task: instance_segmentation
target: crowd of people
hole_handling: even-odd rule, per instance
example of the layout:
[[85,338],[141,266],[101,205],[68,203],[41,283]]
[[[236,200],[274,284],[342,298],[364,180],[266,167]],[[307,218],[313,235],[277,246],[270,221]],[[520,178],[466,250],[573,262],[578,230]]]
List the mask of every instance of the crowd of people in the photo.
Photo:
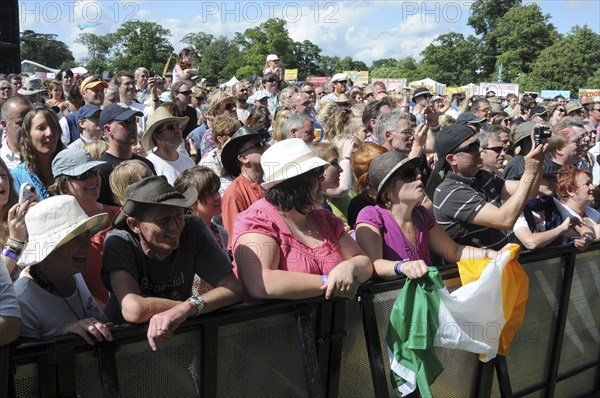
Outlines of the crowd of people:
[[[69,69],[48,80],[14,74],[0,77],[2,144],[0,151],[1,266],[0,275],[0,345],[16,339],[36,341],[74,332],[89,343],[112,339],[110,326],[125,322],[148,324],[147,339],[154,350],[187,319],[250,299],[299,299],[319,296],[353,298],[361,284],[372,278],[421,278],[432,265],[472,258],[492,258],[515,242],[527,250],[569,243],[582,250],[600,236],[597,188],[600,178],[598,133],[600,129],[600,98],[542,100],[531,96],[511,94],[499,99],[491,90],[484,96],[434,95],[426,88],[394,91],[378,80],[365,87],[353,84],[344,73],[336,73],[325,86],[283,82],[282,64],[276,54],[267,55],[262,76],[255,82],[241,81],[229,88],[207,87],[193,66],[193,52],[183,49],[169,80],[144,68],[116,73],[109,81],[98,76],[75,76]],[[24,188],[32,186],[36,193],[19,200]]]

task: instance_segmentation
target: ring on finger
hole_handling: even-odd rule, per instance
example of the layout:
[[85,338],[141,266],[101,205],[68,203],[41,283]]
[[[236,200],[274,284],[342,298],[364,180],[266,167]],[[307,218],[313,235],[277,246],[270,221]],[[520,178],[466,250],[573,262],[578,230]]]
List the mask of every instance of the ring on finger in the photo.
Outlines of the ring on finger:
[[157,326],[156,330],[160,331],[164,330],[162,328],[158,327]]

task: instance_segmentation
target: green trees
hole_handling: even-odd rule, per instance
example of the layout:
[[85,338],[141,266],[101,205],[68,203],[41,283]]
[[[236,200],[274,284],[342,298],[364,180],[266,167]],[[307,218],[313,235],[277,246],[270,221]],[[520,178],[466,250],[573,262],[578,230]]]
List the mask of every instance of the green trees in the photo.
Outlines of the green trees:
[[21,33],[21,58],[33,61],[52,68],[59,69],[73,66],[74,58],[69,48],[62,42],[57,40],[57,34],[45,34],[37,33],[31,30],[26,30]]

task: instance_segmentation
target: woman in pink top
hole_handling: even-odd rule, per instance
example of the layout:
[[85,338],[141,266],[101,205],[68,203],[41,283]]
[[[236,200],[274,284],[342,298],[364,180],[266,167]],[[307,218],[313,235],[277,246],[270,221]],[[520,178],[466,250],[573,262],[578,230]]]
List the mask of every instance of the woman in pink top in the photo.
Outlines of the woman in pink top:
[[300,299],[317,296],[325,292],[326,298],[334,296],[349,298],[355,297],[359,285],[369,279],[372,274],[372,265],[369,259],[344,229],[343,221],[315,204],[323,201],[323,173],[326,162],[316,156],[301,139],[288,139],[276,143],[263,153],[261,161],[264,172],[264,197],[238,216],[233,233],[233,246],[238,275],[249,295],[254,298]]

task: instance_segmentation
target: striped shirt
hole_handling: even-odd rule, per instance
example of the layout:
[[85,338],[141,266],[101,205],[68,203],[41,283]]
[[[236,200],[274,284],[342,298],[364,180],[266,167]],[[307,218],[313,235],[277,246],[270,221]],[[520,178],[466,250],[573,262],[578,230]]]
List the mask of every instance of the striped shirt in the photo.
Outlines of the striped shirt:
[[490,248],[495,250],[499,249],[509,242],[509,236],[506,231],[486,227],[473,224],[473,219],[487,203],[501,207],[501,194],[505,183],[503,179],[487,171],[481,170],[475,177],[469,178],[450,172],[436,189],[433,198],[434,215],[439,225],[446,230],[451,237],[459,244]]

